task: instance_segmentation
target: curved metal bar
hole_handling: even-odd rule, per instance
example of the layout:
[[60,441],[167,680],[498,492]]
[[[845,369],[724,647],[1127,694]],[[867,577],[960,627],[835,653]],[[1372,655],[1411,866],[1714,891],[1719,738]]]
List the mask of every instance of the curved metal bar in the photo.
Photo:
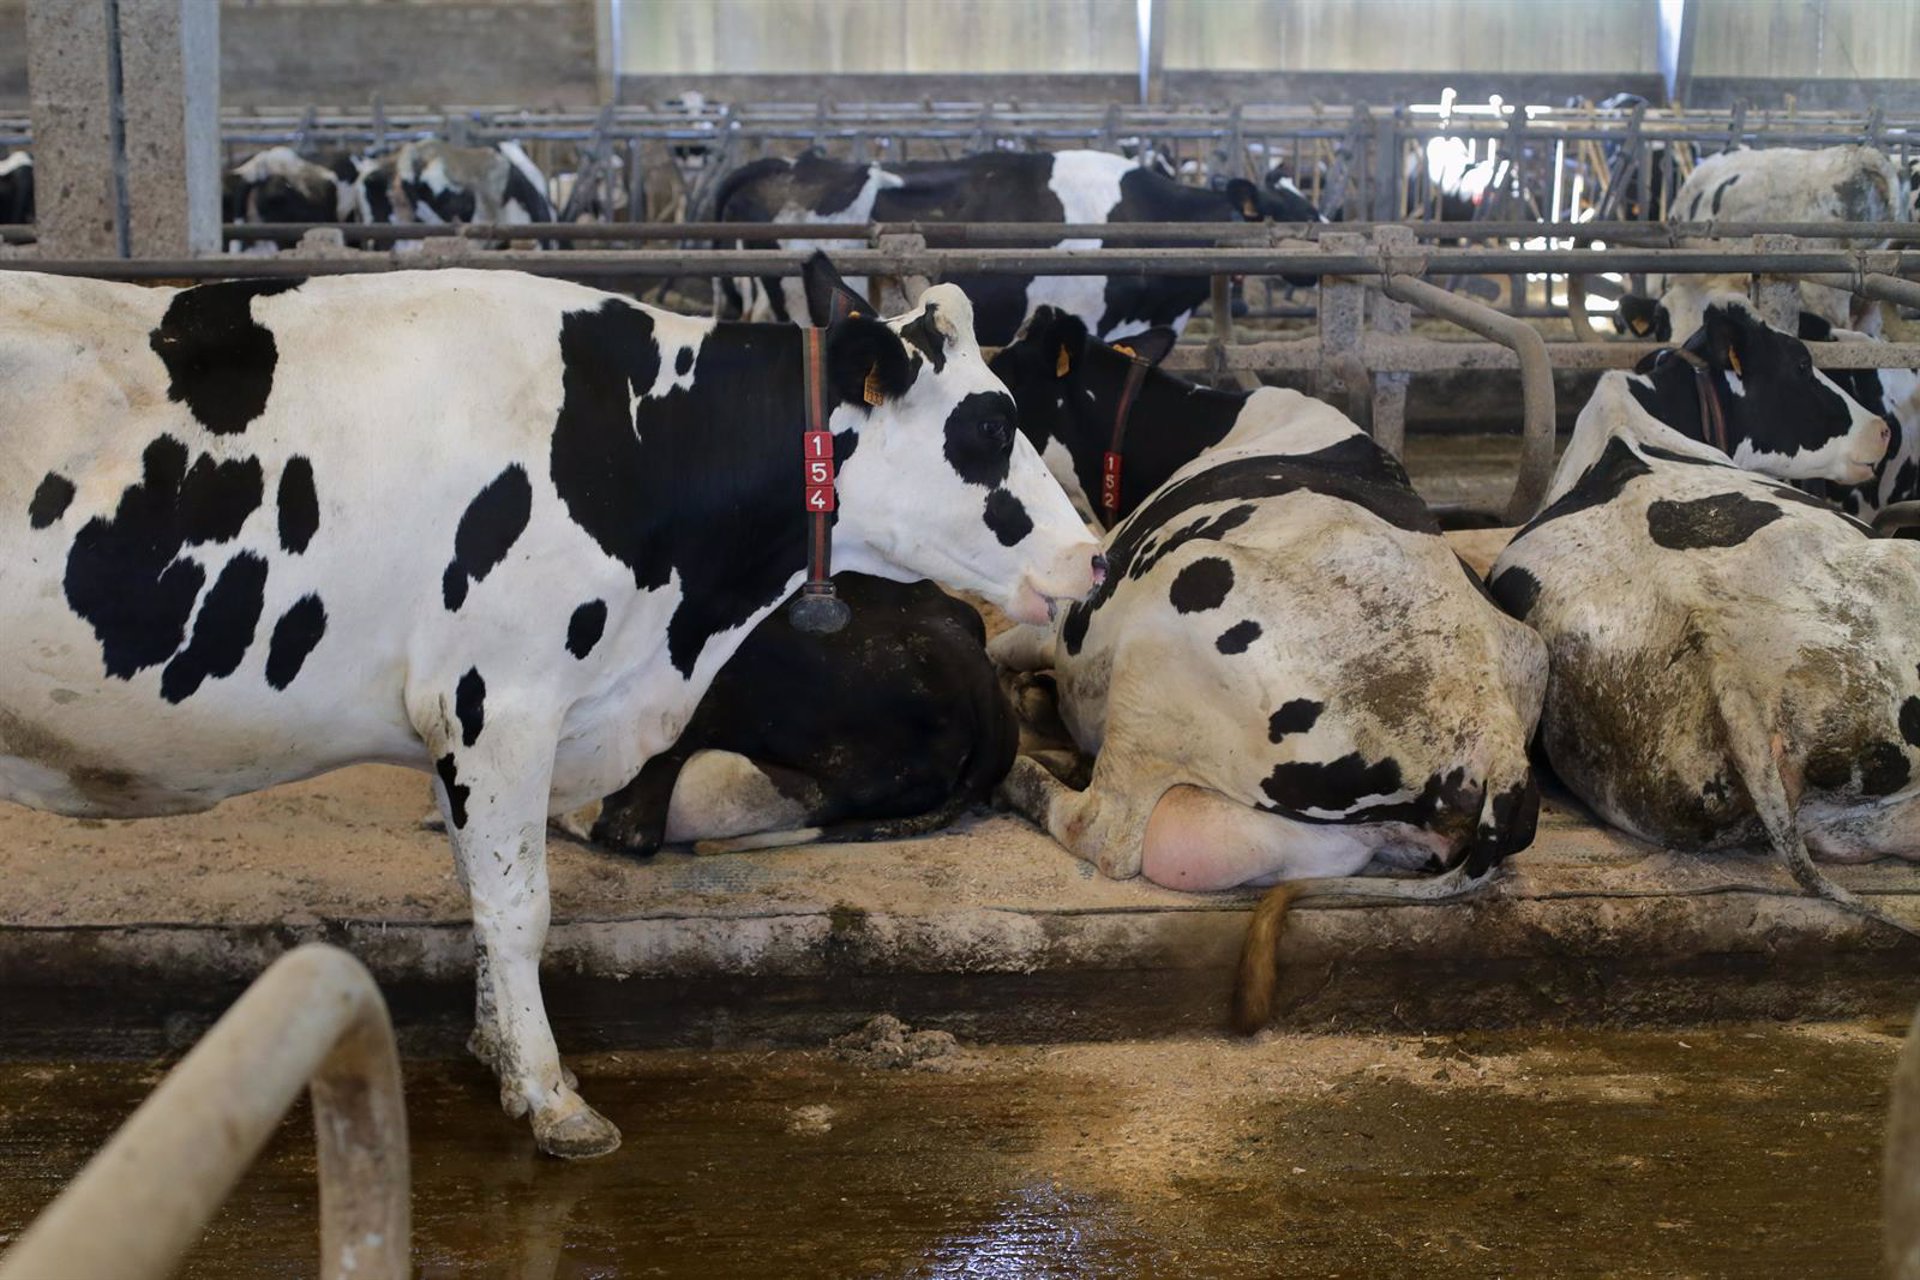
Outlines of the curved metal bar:
[[409,1157],[398,1058],[384,1000],[364,966],[340,949],[313,943],[290,952],[268,967],[0,1260],[0,1280],[138,1280],[169,1275],[269,1139],[302,1088],[311,1085],[320,1181],[321,1275],[329,1280],[401,1280],[410,1273]]
[[1411,304],[1513,350],[1519,359],[1524,407],[1522,445],[1519,472],[1506,512],[1509,522],[1519,525],[1532,515],[1546,493],[1554,461],[1556,419],[1553,377],[1544,338],[1532,326],[1412,276],[1388,275],[1381,278],[1381,289],[1387,296]]

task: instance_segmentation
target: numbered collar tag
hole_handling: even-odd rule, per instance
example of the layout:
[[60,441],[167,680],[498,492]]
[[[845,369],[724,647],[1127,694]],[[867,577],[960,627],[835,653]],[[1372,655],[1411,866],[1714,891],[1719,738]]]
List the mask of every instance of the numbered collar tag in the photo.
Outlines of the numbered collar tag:
[[836,508],[834,441],[831,432],[823,430],[807,430],[803,436],[803,457],[805,492],[804,504],[807,512],[813,514],[833,512]]

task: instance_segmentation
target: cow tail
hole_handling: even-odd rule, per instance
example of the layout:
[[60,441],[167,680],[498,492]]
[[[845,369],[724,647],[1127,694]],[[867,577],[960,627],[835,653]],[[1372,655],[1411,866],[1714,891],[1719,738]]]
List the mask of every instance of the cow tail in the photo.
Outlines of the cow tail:
[[1267,892],[1256,906],[1242,946],[1233,998],[1231,1025],[1240,1035],[1254,1035],[1271,1021],[1278,976],[1278,947],[1286,917],[1292,904],[1306,887],[1304,881],[1278,883]]
[[696,855],[712,855],[792,847],[818,843],[858,843],[912,838],[939,830],[949,825],[978,799],[962,788],[953,794],[937,809],[903,818],[864,820],[757,833],[731,838],[696,841],[693,847]]
[[1725,727],[1729,752],[1769,840],[1798,884],[1810,895],[1832,903],[1851,913],[1886,924],[1909,934],[1920,936],[1920,928],[1885,912],[1832,881],[1810,858],[1782,772],[1785,739],[1770,723],[1752,694],[1732,680],[1718,674],[1729,669],[1726,660],[1716,660],[1711,664],[1714,695]]

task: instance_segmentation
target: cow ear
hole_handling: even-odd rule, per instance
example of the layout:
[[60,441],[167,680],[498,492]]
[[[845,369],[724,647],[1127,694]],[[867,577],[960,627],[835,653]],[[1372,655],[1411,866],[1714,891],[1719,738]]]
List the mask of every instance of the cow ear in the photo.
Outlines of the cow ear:
[[1833,341],[1835,326],[1824,317],[1804,310],[1798,313],[1797,336],[1803,341]]
[[872,316],[872,307],[847,285],[824,251],[816,250],[803,266],[803,280],[812,326],[826,328],[855,315]]
[[1177,335],[1171,328],[1157,327],[1111,344],[1117,350],[1152,367],[1159,365],[1172,350],[1177,340]]
[[1029,323],[1028,331],[1037,346],[1046,365],[1057,379],[1066,378],[1083,364],[1090,336],[1085,325],[1078,317],[1051,306],[1044,306],[1037,311]]
[[913,384],[919,370],[901,338],[882,323],[862,313],[833,324],[825,340],[828,379],[838,400],[865,407],[876,406],[904,395]]
[[1670,340],[1670,332],[1663,335],[1660,331],[1664,310],[1656,299],[1638,295],[1626,294],[1619,299],[1616,315],[1616,326],[1623,335],[1662,341]]
[[1243,178],[1235,178],[1228,181],[1225,187],[1225,193],[1236,210],[1248,221],[1260,221],[1262,217],[1258,199],[1258,190],[1253,183]]
[[1754,323],[1744,312],[1734,308],[1716,305],[1706,308],[1699,336],[1702,342],[1702,353],[1714,368],[1731,372],[1737,376],[1744,376],[1743,355],[1748,345],[1749,327]]

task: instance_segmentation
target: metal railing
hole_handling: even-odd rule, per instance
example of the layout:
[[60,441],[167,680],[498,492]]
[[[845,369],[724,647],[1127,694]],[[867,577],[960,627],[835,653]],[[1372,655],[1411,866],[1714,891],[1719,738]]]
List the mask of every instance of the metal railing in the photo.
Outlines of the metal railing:
[[144,1280],[170,1275],[274,1131],[301,1090],[310,1086],[318,1151],[321,1275],[328,1280],[401,1280],[410,1273],[409,1159],[399,1065],[386,1005],[368,972],[345,951],[313,943],[290,952],[269,966],[0,1260],[0,1280]]

